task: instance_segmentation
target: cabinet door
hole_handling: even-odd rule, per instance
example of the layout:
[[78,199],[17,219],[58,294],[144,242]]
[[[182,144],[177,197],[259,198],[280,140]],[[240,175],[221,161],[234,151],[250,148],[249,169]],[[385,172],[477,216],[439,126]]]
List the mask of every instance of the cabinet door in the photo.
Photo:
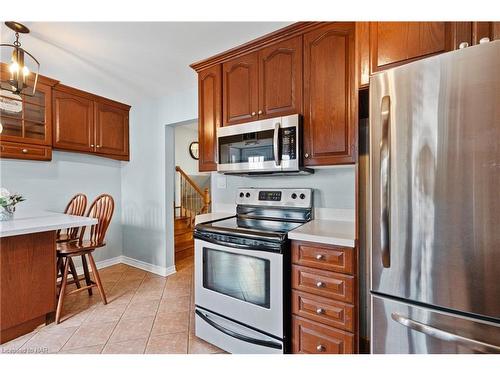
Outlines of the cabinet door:
[[[52,123],[51,96],[52,90],[51,86],[38,82],[34,97],[22,94],[18,95],[13,94],[6,90],[0,90],[0,100],[6,104],[5,106],[0,109],[0,141],[16,142],[31,145],[51,145],[52,141]],[[2,79],[6,79],[4,71],[1,71]],[[31,86],[33,83],[30,81],[27,83]]]
[[304,34],[304,165],[312,166],[317,165],[329,165],[355,162],[356,156],[357,125],[356,120],[356,94],[354,52],[354,23],[333,23]]
[[254,52],[234,59],[223,64],[223,126],[257,120],[258,104],[258,53]]
[[370,22],[370,40],[371,72],[373,73],[384,69],[389,68],[430,55],[444,52],[453,48],[448,41],[449,33],[445,22]]
[[500,22],[472,22],[472,44],[479,44],[479,41],[483,38],[488,38],[492,41],[495,40],[500,39]]
[[80,96],[66,91],[55,89],[53,92],[53,115],[54,119],[53,134],[53,147],[59,149],[92,152],[94,151],[94,103],[91,97]]
[[98,101],[95,105],[97,106],[96,115],[96,152],[103,154],[118,155],[127,156],[129,153],[129,111],[103,102]]
[[298,36],[262,49],[259,53],[259,98],[258,115],[260,119],[298,113],[302,113],[302,37]]
[[221,125],[221,66],[217,65],[206,69],[200,72],[198,77],[199,115],[198,134],[199,142],[199,171],[215,171],[217,168],[216,160],[217,150],[216,129]]

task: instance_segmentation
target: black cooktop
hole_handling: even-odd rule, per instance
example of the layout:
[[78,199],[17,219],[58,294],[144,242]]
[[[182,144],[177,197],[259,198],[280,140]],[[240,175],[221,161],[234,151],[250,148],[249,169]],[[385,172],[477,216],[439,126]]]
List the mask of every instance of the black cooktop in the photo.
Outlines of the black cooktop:
[[209,232],[221,234],[234,235],[262,239],[262,240],[281,241],[285,239],[288,232],[304,224],[301,222],[294,222],[278,220],[272,220],[236,217],[230,217],[232,218],[223,219],[205,223],[197,224],[196,229],[203,232]]

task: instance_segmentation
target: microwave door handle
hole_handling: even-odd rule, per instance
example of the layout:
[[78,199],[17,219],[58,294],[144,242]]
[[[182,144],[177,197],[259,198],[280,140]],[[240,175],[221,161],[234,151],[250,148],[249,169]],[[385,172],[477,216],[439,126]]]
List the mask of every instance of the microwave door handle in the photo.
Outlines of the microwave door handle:
[[280,161],[279,148],[280,150],[279,143],[280,142],[279,135],[280,123],[278,122],[276,123],[275,123],[273,139],[273,149],[275,165],[278,167],[280,166]]
[[390,96],[386,96],[382,98],[381,112],[382,136],[380,144],[380,166],[379,170],[380,188],[380,243],[382,258],[382,264],[384,268],[390,268],[390,260],[391,256],[390,249],[390,141]]
[[225,334],[235,338],[242,341],[257,345],[262,346],[278,349],[282,349],[282,345],[280,343],[266,340],[258,339],[240,334],[220,325],[212,320],[207,316],[200,311],[196,309],[196,314],[208,324],[218,330]]
[[473,350],[479,351],[485,353],[500,353],[500,347],[495,345],[465,337],[416,321],[394,312],[390,315],[394,321],[406,327],[437,339],[458,344]]

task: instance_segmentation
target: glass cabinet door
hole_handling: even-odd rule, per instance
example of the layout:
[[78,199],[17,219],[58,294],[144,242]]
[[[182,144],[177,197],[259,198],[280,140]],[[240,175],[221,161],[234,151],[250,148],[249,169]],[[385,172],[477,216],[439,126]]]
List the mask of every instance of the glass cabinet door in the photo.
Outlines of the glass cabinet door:
[[51,115],[50,107],[51,105],[51,87],[38,82],[36,92],[34,96],[23,95],[17,95],[3,88],[0,91],[0,140],[32,144],[51,144]]

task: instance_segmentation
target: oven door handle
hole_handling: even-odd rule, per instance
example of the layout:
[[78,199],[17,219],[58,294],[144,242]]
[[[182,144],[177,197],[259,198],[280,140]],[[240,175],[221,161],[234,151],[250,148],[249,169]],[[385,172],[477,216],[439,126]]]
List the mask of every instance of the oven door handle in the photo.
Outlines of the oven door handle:
[[246,336],[239,333],[233,331],[220,325],[213,321],[199,310],[195,310],[196,314],[208,324],[214,328],[220,331],[225,334],[242,341],[261,346],[278,349],[282,349],[282,345],[279,343],[271,341],[258,339]]
[[257,245],[249,245],[237,244],[229,242],[220,241],[209,236],[204,236],[203,234],[195,232],[193,236],[196,240],[197,239],[218,245],[226,247],[245,250],[255,250],[276,253],[281,253],[280,247],[278,246],[274,249],[267,247],[261,247]]

